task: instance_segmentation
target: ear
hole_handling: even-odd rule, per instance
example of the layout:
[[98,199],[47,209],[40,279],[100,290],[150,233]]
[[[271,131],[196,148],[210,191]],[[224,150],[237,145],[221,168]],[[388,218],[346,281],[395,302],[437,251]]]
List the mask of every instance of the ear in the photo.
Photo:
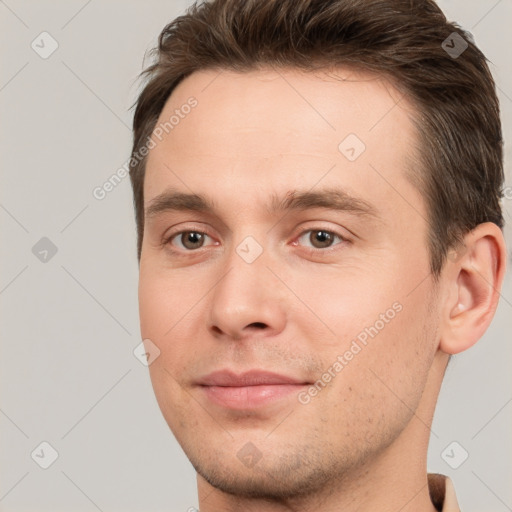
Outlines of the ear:
[[457,354],[473,346],[482,336],[490,324],[496,310],[505,273],[507,254],[504,238],[500,228],[494,223],[486,222],[479,225],[465,236],[463,247],[449,257],[446,263],[444,280],[446,288],[445,301],[442,307],[441,328],[439,349],[448,354]]

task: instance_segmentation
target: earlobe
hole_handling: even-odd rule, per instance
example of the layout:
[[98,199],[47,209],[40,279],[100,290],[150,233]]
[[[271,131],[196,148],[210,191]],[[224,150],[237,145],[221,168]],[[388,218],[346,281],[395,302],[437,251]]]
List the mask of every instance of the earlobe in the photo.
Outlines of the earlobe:
[[446,284],[449,291],[443,308],[439,349],[448,354],[457,354],[473,346],[482,336],[490,324],[496,310],[499,298],[499,294],[505,273],[506,249],[502,233],[499,227],[493,223],[482,223],[464,237],[464,253],[456,260],[448,260],[445,267]]

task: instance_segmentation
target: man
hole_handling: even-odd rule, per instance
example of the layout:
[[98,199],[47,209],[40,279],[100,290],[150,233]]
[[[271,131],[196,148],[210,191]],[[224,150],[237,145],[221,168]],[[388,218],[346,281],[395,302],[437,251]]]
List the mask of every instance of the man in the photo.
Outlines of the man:
[[217,0],[197,5],[162,30],[155,62],[146,70],[147,82],[136,105],[131,173],[138,231],[140,321],[155,394],[164,417],[197,472],[200,511],[378,511],[425,512],[459,510],[451,480],[439,474],[427,474],[426,459],[432,416],[449,358],[475,344],[489,326],[497,306],[506,260],[500,203],[503,182],[501,125],[494,83],[483,56],[463,31],[448,22],[434,2],[425,0]]

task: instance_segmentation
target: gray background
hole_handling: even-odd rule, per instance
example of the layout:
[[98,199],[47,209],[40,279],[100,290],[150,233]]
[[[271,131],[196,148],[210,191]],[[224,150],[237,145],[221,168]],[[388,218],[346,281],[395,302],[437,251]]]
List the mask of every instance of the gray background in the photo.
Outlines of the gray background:
[[[126,162],[131,146],[131,106],[137,95],[137,81],[145,51],[154,45],[163,26],[187,8],[188,1],[65,0],[55,1],[0,0],[2,64],[0,74],[0,99],[2,183],[0,191],[0,220],[2,229],[0,291],[3,330],[0,363],[1,392],[0,511],[185,511],[197,504],[195,473],[160,414],[146,369],[132,353],[140,341],[138,317],[136,242],[129,177],[124,179],[102,202],[91,194]],[[463,512],[512,510],[512,427],[511,345],[512,285],[509,271],[495,321],[475,347],[455,357],[447,371],[433,425],[427,469],[452,476]],[[508,171],[512,137],[512,80],[510,63],[512,0],[486,1],[447,0],[440,2],[448,17],[472,32],[477,43],[492,62],[492,70],[498,84],[504,122]],[[50,33],[60,46],[45,60],[30,45],[44,30]],[[31,249],[43,237],[49,238],[58,250],[43,263]],[[450,453],[452,466],[467,450],[469,458],[453,470],[441,453],[453,440],[460,444]],[[51,452],[38,446],[45,440],[60,454],[48,470],[38,466]],[[511,243],[512,188],[504,204],[509,248]],[[51,48],[47,38],[43,48]],[[507,185],[512,186],[509,170]]]

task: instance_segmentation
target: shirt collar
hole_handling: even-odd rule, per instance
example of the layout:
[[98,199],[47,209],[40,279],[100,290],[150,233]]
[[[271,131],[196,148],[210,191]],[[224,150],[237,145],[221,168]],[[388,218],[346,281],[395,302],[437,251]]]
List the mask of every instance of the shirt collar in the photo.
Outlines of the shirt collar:
[[444,475],[436,473],[427,473],[430,497],[433,504],[439,512],[460,512],[460,507],[459,507],[453,484],[450,478]]

